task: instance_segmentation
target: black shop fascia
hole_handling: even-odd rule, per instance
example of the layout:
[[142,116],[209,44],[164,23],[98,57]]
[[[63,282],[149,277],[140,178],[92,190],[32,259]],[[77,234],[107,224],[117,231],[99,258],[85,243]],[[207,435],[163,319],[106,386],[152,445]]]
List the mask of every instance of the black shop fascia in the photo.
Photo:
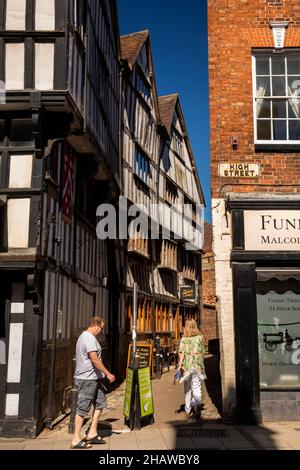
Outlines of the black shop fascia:
[[227,210],[231,213],[232,229],[232,241],[231,260],[233,291],[235,342],[236,364],[236,377],[237,421],[244,423],[257,423],[263,421],[300,420],[300,198],[293,195],[281,199],[277,197],[271,198],[267,194],[265,198],[256,198],[234,197],[227,200]]

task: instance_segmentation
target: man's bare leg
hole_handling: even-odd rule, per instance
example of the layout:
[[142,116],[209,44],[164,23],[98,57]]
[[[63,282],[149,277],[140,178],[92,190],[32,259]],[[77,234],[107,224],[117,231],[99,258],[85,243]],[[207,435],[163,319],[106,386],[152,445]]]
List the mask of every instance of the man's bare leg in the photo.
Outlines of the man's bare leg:
[[76,414],[75,418],[74,427],[74,434],[73,438],[72,445],[76,445],[80,440],[81,442],[81,430],[83,425],[84,419],[84,417],[79,416],[81,415]]
[[91,440],[92,439],[98,435],[97,428],[98,423],[102,413],[102,410],[95,409],[93,413],[91,424],[87,435],[86,438],[87,440]]

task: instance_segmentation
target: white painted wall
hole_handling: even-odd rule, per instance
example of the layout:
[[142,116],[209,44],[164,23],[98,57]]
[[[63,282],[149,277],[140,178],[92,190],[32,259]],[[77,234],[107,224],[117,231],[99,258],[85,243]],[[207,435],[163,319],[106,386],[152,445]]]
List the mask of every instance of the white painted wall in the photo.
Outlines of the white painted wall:
[[223,409],[225,415],[230,415],[236,403],[235,394],[235,356],[234,333],[233,291],[232,286],[232,271],[230,265],[230,254],[232,245],[231,232],[231,218],[229,213],[227,213],[228,221],[228,227],[225,215],[225,201],[222,199],[212,199],[212,214],[213,236],[213,249],[215,256],[215,263],[216,285],[217,305],[218,323],[220,338],[220,367],[222,383]]
[[10,160],[9,188],[30,188],[31,186],[32,169],[33,155],[11,155]]
[[36,0],[35,7],[35,29],[43,31],[46,30],[55,30],[55,0]]
[[53,90],[54,83],[54,43],[35,43],[35,89],[40,90]]
[[7,393],[6,398],[5,415],[8,416],[18,416],[19,406],[19,394],[8,394]]
[[25,16],[26,0],[7,0],[6,7],[6,30],[25,30]]
[[9,344],[8,359],[7,378],[7,382],[14,383],[19,383],[21,376],[22,353],[23,337],[23,323],[10,323]]
[[5,69],[5,84],[6,90],[15,90],[24,89],[24,43],[6,43]]
[[29,234],[30,201],[30,197],[25,199],[9,199],[7,203],[8,232],[8,248],[28,248]]

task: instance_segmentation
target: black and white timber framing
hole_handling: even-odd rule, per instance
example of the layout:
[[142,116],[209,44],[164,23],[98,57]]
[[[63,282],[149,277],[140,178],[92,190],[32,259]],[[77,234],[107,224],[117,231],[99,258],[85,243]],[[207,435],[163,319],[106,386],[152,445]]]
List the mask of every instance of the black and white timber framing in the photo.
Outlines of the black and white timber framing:
[[[186,252],[185,245],[187,238],[185,231],[193,224],[193,214],[184,213],[184,204],[190,204],[190,208],[205,204],[178,96],[157,97],[149,31],[147,30],[121,37],[121,49],[123,64],[123,85],[122,89],[124,105],[123,120],[123,190],[129,204],[143,205],[145,214],[151,225],[151,220],[157,222],[158,240],[147,239],[146,234],[137,233],[128,241],[126,279],[127,330],[130,330],[132,323],[132,291],[134,281],[138,284],[139,289],[137,330],[139,339],[149,339],[159,335],[162,342],[170,343],[171,338],[178,340],[184,323],[184,318],[194,317],[199,319],[199,297],[194,301],[183,301],[179,297],[179,286],[190,285],[198,292],[200,286],[201,250]],[[171,205],[177,204],[185,218],[184,226],[180,241],[175,236],[177,228],[171,217],[171,225],[167,224],[162,211],[158,217],[154,209],[154,203],[166,209]],[[162,239],[161,233],[170,227],[170,239]]]
[[105,0],[0,0],[0,82],[1,88],[0,121],[0,348],[0,434],[4,436],[35,436],[45,424],[50,425],[60,412],[69,407],[69,395],[72,382],[72,360],[76,338],[93,314],[99,313],[109,321],[102,342],[109,362],[112,343],[116,348],[113,338],[118,318],[118,253],[113,242],[102,241],[96,238],[96,208],[102,201],[114,203],[120,191],[119,130],[119,37],[116,2]]

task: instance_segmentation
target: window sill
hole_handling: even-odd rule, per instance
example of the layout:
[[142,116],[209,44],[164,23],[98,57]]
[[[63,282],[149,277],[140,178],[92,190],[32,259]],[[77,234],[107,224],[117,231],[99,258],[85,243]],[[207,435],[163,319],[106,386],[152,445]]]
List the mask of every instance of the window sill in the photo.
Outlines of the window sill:
[[271,144],[273,143],[255,144],[254,146],[255,152],[259,153],[262,152],[279,152],[283,153],[294,152],[300,152],[300,141],[299,144]]

